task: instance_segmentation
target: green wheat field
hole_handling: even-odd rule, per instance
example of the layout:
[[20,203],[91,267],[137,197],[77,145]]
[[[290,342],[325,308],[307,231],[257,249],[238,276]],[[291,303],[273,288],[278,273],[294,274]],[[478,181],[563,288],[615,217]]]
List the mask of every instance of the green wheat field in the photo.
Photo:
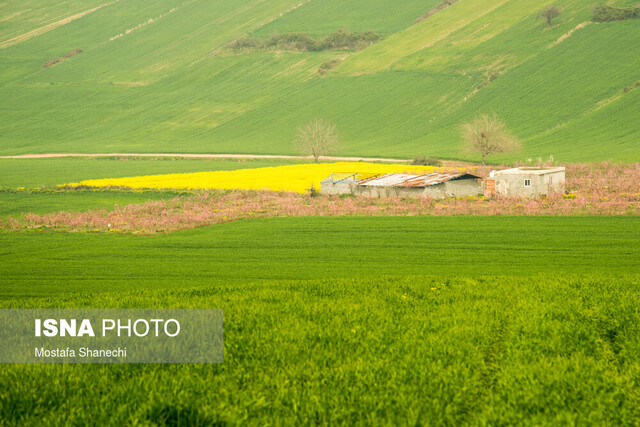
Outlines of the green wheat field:
[[[254,425],[595,425],[636,425],[640,424],[640,195],[625,191],[620,215],[515,216],[505,215],[394,216],[274,217],[243,219],[179,231],[141,234],[46,227],[2,228],[12,219],[63,212],[76,219],[84,213],[189,198],[191,191],[168,189],[150,191],[66,189],[57,186],[89,179],[270,167],[311,161],[302,159],[141,158],[126,153],[300,154],[292,141],[298,126],[318,116],[335,123],[341,142],[337,155],[407,159],[422,155],[457,162],[477,162],[481,157],[461,151],[460,125],[480,113],[496,113],[522,142],[520,150],[491,158],[496,166],[551,156],[559,163],[618,161],[637,179],[640,154],[640,19],[594,22],[592,2],[584,0],[404,0],[211,0],[67,0],[59,2],[24,0],[0,2],[0,156],[52,153],[111,154],[106,157],[0,158],[0,308],[219,308],[224,310],[224,363],[218,364],[3,364],[0,368],[0,425],[88,425],[193,426]],[[355,33],[374,32],[382,39],[364,49],[230,49],[228,43],[302,32],[319,41],[341,30]],[[548,26],[539,11],[552,3],[563,12]],[[618,188],[627,176],[604,177],[602,185]],[[568,199],[596,203],[594,194],[572,194]],[[635,0],[606,1],[618,9],[637,5]],[[606,197],[597,192],[599,206],[606,206]]]
[[[496,112],[523,142],[523,150],[500,159],[509,161],[552,154],[560,161],[583,161],[607,159],[636,160],[640,154],[637,106],[639,101],[640,33],[637,20],[596,23],[592,21],[592,0],[558,0],[555,4],[564,11],[548,28],[539,11],[551,1],[527,0],[462,0],[418,23],[414,21],[437,6],[440,0],[403,1],[401,6],[386,0],[271,0],[267,2],[240,0],[179,0],[139,1],[69,0],[53,4],[40,0],[3,2],[0,13],[9,18],[0,22],[0,98],[7,101],[0,106],[0,155],[58,152],[207,153],[291,154],[296,126],[318,116],[334,122],[343,141],[340,155],[413,157],[420,154],[449,158],[460,158],[459,124],[481,112]],[[375,31],[385,39],[359,52],[345,50],[256,52],[245,54],[216,53],[222,46],[240,37],[266,38],[275,33],[305,32],[319,38],[343,28],[356,32]],[[40,35],[15,39],[99,6],[103,7]],[[343,61],[325,75],[317,73],[322,64],[335,60]],[[78,48],[83,52],[45,68],[53,58],[63,58]],[[618,0],[607,3],[621,7],[635,4],[635,0]]]
[[578,424],[611,425],[634,424],[639,418],[640,284],[640,224],[635,218],[593,217],[355,218],[250,220],[152,237],[53,233],[16,233],[0,236],[3,248],[1,305],[5,308],[65,307],[70,308],[224,308],[225,360],[221,365],[8,365],[1,370],[0,416],[6,423],[57,424],[141,424],[178,425],[263,424],[268,419],[287,424]]

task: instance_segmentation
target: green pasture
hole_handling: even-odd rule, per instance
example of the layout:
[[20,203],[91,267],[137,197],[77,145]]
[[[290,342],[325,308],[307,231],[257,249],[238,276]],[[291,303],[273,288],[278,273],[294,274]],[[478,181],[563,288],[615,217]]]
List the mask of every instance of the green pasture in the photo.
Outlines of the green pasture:
[[[60,152],[118,152],[295,154],[297,150],[292,141],[297,127],[312,118],[322,117],[335,123],[342,142],[338,155],[413,157],[420,155],[475,160],[461,151],[460,124],[481,112],[496,112],[523,142],[522,150],[494,160],[509,161],[553,155],[560,161],[618,160],[637,161],[640,126],[635,114],[638,98],[640,32],[638,20],[598,24],[590,22],[593,3],[583,0],[561,0],[554,2],[563,12],[548,28],[539,10],[548,3],[531,0],[464,0],[416,24],[417,18],[434,7],[438,1],[393,3],[345,1],[305,2],[282,0],[266,2],[165,0],[151,3],[115,2],[72,22],[0,49],[0,98],[12,101],[0,104],[0,154]],[[375,30],[385,35],[385,40],[362,51],[278,52],[239,55],[217,54],[216,49],[241,36],[266,37],[276,32],[299,31],[322,37],[341,28],[359,31]],[[10,18],[0,24],[0,44],[97,4],[69,1],[55,9],[42,0],[31,0],[1,6]],[[335,70],[323,76],[316,72],[323,62],[345,59]],[[46,69],[43,63],[79,48],[83,52]],[[612,3],[623,7],[634,2],[620,0]]]
[[163,235],[144,236],[79,233],[0,233],[0,306],[4,308],[35,307],[207,307],[224,309],[225,359],[220,365],[7,365],[0,372],[0,419],[9,424],[261,425],[270,420],[279,424],[564,425],[633,425],[640,415],[639,314],[636,301],[640,298],[640,221],[631,217],[412,217],[406,218],[352,217],[344,218],[284,218],[248,220]]
[[640,221],[634,217],[498,217],[350,217],[270,218],[239,221],[162,235],[144,236],[79,232],[20,232],[0,234],[3,249],[0,267],[3,286],[0,295],[52,295],[85,291],[98,292],[123,291],[149,287],[163,289],[251,282],[266,280],[310,280],[319,278],[394,275],[465,275],[473,277],[488,275],[529,275],[542,273],[571,274],[627,274],[640,272]]
[[94,209],[112,210],[115,206],[142,203],[152,200],[170,199],[191,193],[183,191],[141,191],[111,190],[87,190],[59,191],[48,189],[42,190],[26,190],[22,191],[0,190],[0,218],[13,217],[29,213],[42,214],[58,212],[79,212]]
[[85,211],[91,209],[113,209],[115,205],[122,205],[145,202],[151,200],[170,199],[184,194],[184,192],[166,191],[87,190],[64,191],[56,189],[58,185],[92,179],[160,174],[228,170],[275,166],[304,162],[306,160],[266,159],[216,159],[144,157],[132,158],[115,157],[111,158],[70,157],[66,158],[20,159],[0,159],[0,217],[15,216],[25,213],[34,213],[41,214],[62,211]]
[[160,174],[183,173],[230,170],[279,166],[307,162],[303,159],[218,159],[146,157],[129,158],[125,157],[67,157],[65,158],[14,159],[0,159],[0,188],[6,188],[15,189],[20,187],[31,188],[49,187],[91,179],[114,178]]
[[354,32],[362,32],[374,30],[386,35],[402,30],[413,24],[416,19],[434,8],[442,0],[407,0],[400,5],[383,0],[370,0],[365,3],[357,0],[326,0],[320,3],[313,1],[301,2],[301,6],[285,14],[281,17],[253,31],[253,35],[260,37],[267,37],[275,33],[307,32],[313,35],[325,36],[339,28],[344,28]]

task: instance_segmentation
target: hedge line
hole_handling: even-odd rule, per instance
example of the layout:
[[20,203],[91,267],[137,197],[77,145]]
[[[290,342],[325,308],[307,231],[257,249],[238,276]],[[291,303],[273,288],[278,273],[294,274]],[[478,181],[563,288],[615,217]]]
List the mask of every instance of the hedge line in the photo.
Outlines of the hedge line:
[[594,17],[593,20],[599,22],[608,22],[625,20],[630,19],[640,19],[640,7],[635,7],[617,8],[605,5],[602,5],[594,7],[593,12]]
[[322,39],[317,39],[306,33],[275,34],[266,39],[251,38],[247,37],[235,40],[226,45],[227,48],[235,51],[250,50],[289,50],[312,51],[347,49],[361,50],[382,39],[381,35],[373,31],[369,31],[357,34],[346,30],[340,30]]

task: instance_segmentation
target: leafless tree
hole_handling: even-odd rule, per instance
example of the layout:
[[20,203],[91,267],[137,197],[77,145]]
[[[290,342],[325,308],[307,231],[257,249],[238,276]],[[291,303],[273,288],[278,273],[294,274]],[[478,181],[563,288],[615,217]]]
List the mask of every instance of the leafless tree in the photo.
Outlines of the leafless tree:
[[465,142],[464,150],[470,153],[480,153],[483,166],[487,157],[496,154],[514,151],[520,147],[518,139],[506,130],[506,126],[495,113],[491,115],[481,114],[471,121],[462,125],[462,136]]
[[540,16],[546,18],[547,20],[547,26],[551,26],[552,20],[558,16],[562,14],[559,8],[554,5],[549,5],[542,10]]
[[297,133],[295,141],[305,154],[313,156],[314,162],[318,162],[319,157],[331,154],[337,149],[339,141],[336,133],[335,126],[331,123],[320,118],[314,119],[299,127]]

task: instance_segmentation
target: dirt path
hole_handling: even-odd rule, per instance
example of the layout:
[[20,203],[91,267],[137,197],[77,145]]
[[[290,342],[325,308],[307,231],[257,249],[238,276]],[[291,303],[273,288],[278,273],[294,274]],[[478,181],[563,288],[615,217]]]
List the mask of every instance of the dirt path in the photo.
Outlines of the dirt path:
[[[255,159],[304,159],[311,160],[311,156],[272,155],[242,154],[174,154],[158,153],[154,154],[146,153],[118,153],[96,154],[64,153],[52,153],[48,154],[28,154],[12,156],[0,156],[0,159],[22,159],[45,158],[80,157],[169,157],[192,158],[232,158]],[[340,157],[322,156],[319,160],[340,161],[375,161],[404,163],[409,161],[405,159],[377,158],[355,157]]]

